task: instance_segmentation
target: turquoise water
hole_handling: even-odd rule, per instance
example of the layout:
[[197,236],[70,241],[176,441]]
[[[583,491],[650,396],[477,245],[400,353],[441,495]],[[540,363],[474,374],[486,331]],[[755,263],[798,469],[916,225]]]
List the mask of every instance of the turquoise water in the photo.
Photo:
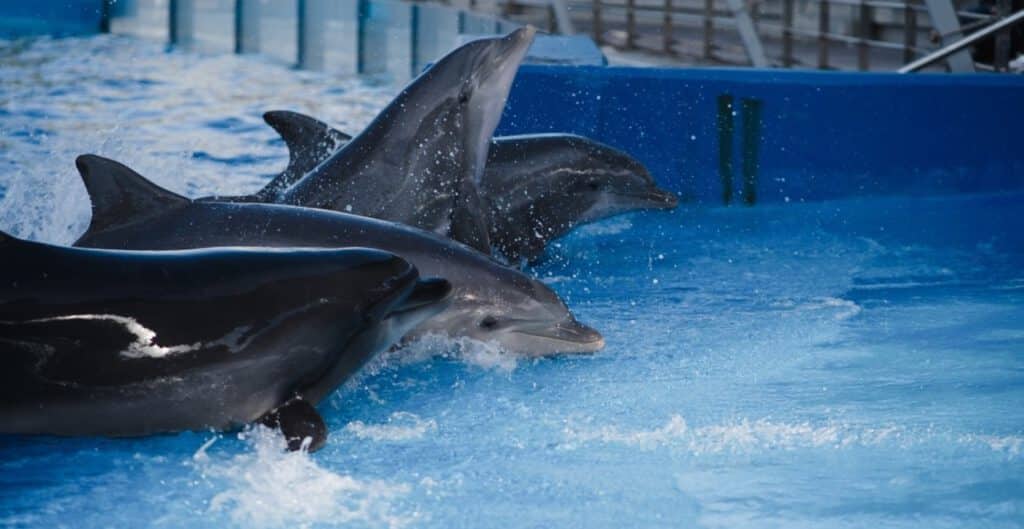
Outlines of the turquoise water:
[[[260,429],[236,434],[193,433],[133,440],[0,437],[0,526],[29,527],[1019,527],[1024,525],[1024,238],[1019,211],[1022,194],[994,196],[896,197],[742,208],[683,207],[672,213],[632,214],[585,227],[558,242],[546,263],[532,270],[565,296],[580,318],[603,331],[609,346],[592,357],[524,361],[476,344],[422,343],[380,360],[320,406],[332,433],[327,446],[315,455],[287,454],[275,434]],[[88,222],[88,203],[73,167],[73,155],[90,150],[125,160],[162,185],[189,195],[252,190],[286,162],[286,152],[258,115],[274,106],[307,111],[355,131],[388,101],[395,88],[295,72],[249,58],[166,53],[161,46],[124,39],[101,37],[0,43],[0,188],[0,228],[34,239],[70,243]]]

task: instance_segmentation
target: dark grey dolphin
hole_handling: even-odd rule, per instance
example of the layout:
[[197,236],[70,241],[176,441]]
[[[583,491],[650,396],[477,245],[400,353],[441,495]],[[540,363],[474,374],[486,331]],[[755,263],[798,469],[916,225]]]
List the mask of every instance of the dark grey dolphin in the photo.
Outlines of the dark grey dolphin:
[[391,222],[324,210],[277,205],[191,200],[155,186],[130,169],[111,160],[86,155],[76,160],[93,205],[93,220],[88,230],[74,245],[122,249],[175,249],[239,245],[321,247],[358,246],[378,248],[408,259],[425,275],[445,277],[453,284],[452,303],[439,314],[417,325],[406,336],[411,339],[432,333],[495,343],[508,352],[536,356],[558,353],[581,353],[599,350],[605,345],[600,333],[576,321],[562,300],[544,284],[461,244],[429,232]]
[[390,253],[367,249],[215,249],[168,252],[145,252],[62,248],[0,235],[0,433],[127,436],[214,428],[222,431],[260,420],[280,426],[294,449],[308,436],[311,450],[321,446],[327,433],[314,406],[380,349],[401,338],[387,333],[395,318],[418,321],[437,313],[451,289],[445,280],[419,281],[416,267]]
[[[494,138],[490,146],[484,172],[477,189],[486,206],[491,245],[512,262],[533,261],[541,256],[548,242],[565,234],[578,225],[639,209],[672,209],[679,201],[673,193],[660,189],[646,168],[638,161],[620,150],[577,135],[567,134],[534,134]],[[328,155],[316,146],[344,143],[345,134],[316,119],[296,112],[270,111],[263,116],[282,136],[291,151],[288,169],[267,186],[285,189],[297,180],[296,169],[315,166]],[[322,158],[303,158],[297,152],[310,156],[320,152]],[[253,200],[260,201],[267,195],[261,191]]]
[[503,137],[495,140],[487,161],[487,168],[478,189],[488,205],[492,245],[512,262],[533,261],[542,255],[549,241],[562,236],[581,224],[640,209],[673,209],[679,204],[676,195],[658,187],[649,172],[641,163],[622,151],[580,136],[565,134],[537,134]]
[[489,253],[490,247],[485,214],[476,187],[482,173],[489,143],[503,110],[514,76],[536,32],[531,26],[517,30],[504,37],[480,39],[463,45],[439,60],[408,85],[362,132],[282,193],[275,202],[340,211],[398,222],[444,235]]

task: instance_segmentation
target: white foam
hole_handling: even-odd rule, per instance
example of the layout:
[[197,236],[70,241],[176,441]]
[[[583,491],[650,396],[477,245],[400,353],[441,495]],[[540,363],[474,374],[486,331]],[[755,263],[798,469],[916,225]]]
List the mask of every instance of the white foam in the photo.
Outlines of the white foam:
[[585,225],[578,228],[577,232],[582,235],[587,236],[593,236],[616,235],[625,232],[633,227],[631,220],[627,217],[621,216]]
[[404,527],[417,520],[419,515],[397,513],[395,503],[410,492],[410,486],[375,480],[365,480],[332,472],[322,467],[305,451],[287,452],[285,440],[278,432],[258,425],[239,434],[250,450],[232,457],[221,457],[209,454],[210,442],[198,450],[190,463],[206,481],[213,482],[220,489],[209,502],[210,513],[224,513],[237,525],[250,528],[305,527],[322,524],[341,525],[355,523],[392,528]]
[[841,443],[837,430],[833,427],[814,427],[806,423],[800,424],[775,423],[765,419],[751,421],[744,419],[735,423],[691,428],[682,416],[675,414],[661,427],[649,430],[624,430],[614,426],[604,426],[597,429],[579,429],[567,427],[564,434],[572,441],[597,441],[623,444],[648,448],[672,444],[680,444],[694,453],[712,453],[726,451],[749,451],[754,449],[778,447],[793,448],[803,445],[812,446]]
[[818,297],[806,302],[799,303],[792,299],[781,299],[770,302],[772,308],[789,311],[792,310],[813,312],[820,311],[825,311],[832,312],[832,318],[838,321],[843,321],[854,317],[861,313],[863,308],[853,301],[834,297]]
[[563,428],[564,448],[574,448],[580,443],[596,442],[626,445],[646,449],[665,447],[680,448],[696,455],[723,453],[749,453],[773,450],[790,450],[812,448],[831,448],[864,447],[891,445],[897,448],[906,448],[936,441],[943,443],[953,442],[967,446],[980,446],[1005,455],[1012,459],[1018,457],[1024,447],[1024,437],[1016,435],[1001,436],[978,434],[954,436],[930,430],[912,431],[900,425],[886,425],[878,427],[864,427],[839,423],[817,425],[806,422],[778,422],[765,418],[755,420],[743,419],[728,423],[691,427],[681,415],[675,413],[662,426],[651,429],[626,429],[611,425],[595,427],[589,424],[579,425],[571,422]]
[[405,412],[394,412],[388,418],[385,424],[367,424],[361,421],[352,421],[344,427],[345,431],[361,439],[368,439],[376,441],[406,441],[424,438],[426,434],[437,430],[437,423],[432,419],[422,419],[413,413]]
[[862,312],[862,307],[852,301],[840,298],[830,297],[825,297],[820,300],[818,306],[813,308],[832,309],[836,310],[832,318],[840,321],[849,319],[856,316]]
[[404,365],[420,362],[438,356],[454,358],[474,366],[489,370],[510,372],[517,367],[519,360],[518,356],[505,350],[496,342],[484,342],[466,337],[451,337],[443,334],[431,333],[420,337],[395,350],[379,356],[363,370],[367,373],[375,373],[389,365]]
[[960,440],[962,444],[979,444],[997,452],[1005,453],[1011,459],[1018,457],[1024,447],[1024,437],[1016,435],[998,436],[994,435],[974,434],[969,434],[961,437]]
[[681,415],[674,414],[663,426],[649,430],[624,430],[614,426],[605,426],[595,429],[567,427],[564,432],[566,438],[571,441],[618,443],[646,448],[668,445],[680,445],[692,453],[745,452],[763,449],[792,449],[802,447],[818,447],[828,445],[845,445],[858,440],[846,435],[833,425],[813,426],[808,423],[778,423],[765,419],[753,421],[745,419],[732,423],[691,428]]

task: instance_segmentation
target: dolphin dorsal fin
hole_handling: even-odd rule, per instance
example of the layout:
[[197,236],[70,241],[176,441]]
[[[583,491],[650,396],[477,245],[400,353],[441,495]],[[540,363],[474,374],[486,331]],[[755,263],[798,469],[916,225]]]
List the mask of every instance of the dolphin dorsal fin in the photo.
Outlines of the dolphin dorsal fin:
[[270,201],[326,159],[336,150],[351,140],[351,136],[339,131],[316,119],[300,113],[289,111],[278,110],[267,112],[263,115],[265,122],[277,131],[286,144],[289,151],[289,161],[286,170],[276,177],[256,195],[258,198]]
[[189,199],[158,186],[126,166],[113,160],[94,155],[81,155],[76,160],[76,165],[87,190],[92,206],[92,219],[86,235],[134,223],[175,208],[190,204]]

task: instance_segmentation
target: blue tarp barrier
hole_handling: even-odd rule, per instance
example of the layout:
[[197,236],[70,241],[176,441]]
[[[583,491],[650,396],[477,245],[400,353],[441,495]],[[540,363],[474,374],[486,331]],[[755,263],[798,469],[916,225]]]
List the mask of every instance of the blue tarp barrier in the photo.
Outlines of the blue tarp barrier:
[[[1019,138],[1024,119],[1024,77],[1011,75],[883,74],[745,69],[681,69],[523,65],[518,74],[498,133],[569,132],[582,134],[628,151],[649,166],[658,181],[692,201],[719,202],[729,196],[739,202],[751,192],[755,201],[813,200],[870,194],[921,194],[993,191],[1024,188],[1024,147]],[[723,155],[733,174],[731,180],[722,176]],[[744,181],[744,162],[753,173],[753,183]]]

